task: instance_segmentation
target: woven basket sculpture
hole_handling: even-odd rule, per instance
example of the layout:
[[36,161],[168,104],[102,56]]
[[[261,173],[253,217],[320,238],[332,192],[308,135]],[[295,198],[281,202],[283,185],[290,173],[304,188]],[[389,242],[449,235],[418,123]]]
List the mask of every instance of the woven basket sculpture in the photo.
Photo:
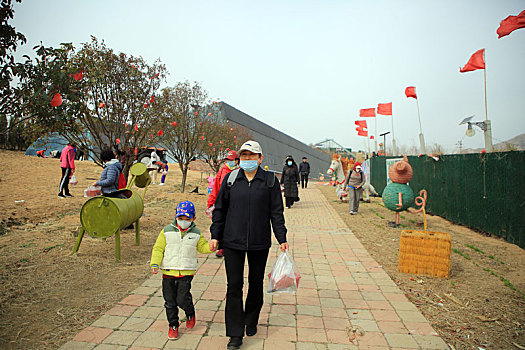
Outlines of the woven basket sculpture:
[[399,253],[399,263],[398,268],[400,272],[419,275],[426,275],[438,277],[449,277],[450,271],[451,237],[448,233],[429,231],[403,230],[401,234]]

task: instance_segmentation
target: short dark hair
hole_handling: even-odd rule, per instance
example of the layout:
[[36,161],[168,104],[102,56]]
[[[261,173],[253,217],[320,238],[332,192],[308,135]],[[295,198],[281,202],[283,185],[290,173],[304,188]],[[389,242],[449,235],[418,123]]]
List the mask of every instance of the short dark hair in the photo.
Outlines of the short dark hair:
[[103,162],[109,161],[114,158],[115,158],[115,156],[112,150],[108,149],[106,149],[101,152],[100,157]]
[[307,157],[302,157],[302,159],[307,159]]

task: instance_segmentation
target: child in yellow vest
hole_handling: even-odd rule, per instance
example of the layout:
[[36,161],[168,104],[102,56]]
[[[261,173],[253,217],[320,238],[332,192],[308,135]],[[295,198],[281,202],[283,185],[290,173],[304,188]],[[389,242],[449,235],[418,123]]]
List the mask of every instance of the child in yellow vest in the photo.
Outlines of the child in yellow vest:
[[165,302],[166,313],[169,324],[168,339],[177,339],[179,326],[178,307],[185,311],[186,317],[186,327],[190,329],[195,326],[195,312],[191,292],[191,282],[197,268],[197,253],[210,254],[208,242],[194,223],[195,218],[195,205],[189,201],[184,201],[178,204],[174,222],[164,227],[157,239],[152,251],[151,263],[152,273],[157,274],[160,268],[163,274],[162,289]]

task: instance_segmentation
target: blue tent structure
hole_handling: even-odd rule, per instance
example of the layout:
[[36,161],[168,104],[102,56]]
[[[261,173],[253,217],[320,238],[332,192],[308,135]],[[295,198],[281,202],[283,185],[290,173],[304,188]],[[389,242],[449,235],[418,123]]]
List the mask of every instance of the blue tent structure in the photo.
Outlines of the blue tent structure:
[[26,151],[24,155],[36,156],[36,152],[43,149],[45,150],[44,155],[50,157],[51,157],[51,151],[55,150],[60,151],[67,145],[68,141],[57,133],[51,133],[47,135],[38,139],[29,146]]

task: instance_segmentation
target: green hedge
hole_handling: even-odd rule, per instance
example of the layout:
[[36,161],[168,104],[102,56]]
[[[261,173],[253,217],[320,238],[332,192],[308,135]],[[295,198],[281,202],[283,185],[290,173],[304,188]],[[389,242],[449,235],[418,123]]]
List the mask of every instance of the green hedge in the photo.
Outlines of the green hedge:
[[[421,189],[426,189],[428,194],[427,211],[456,223],[499,236],[525,249],[525,151],[520,151],[479,154],[443,155],[437,161],[427,156],[409,156],[408,159],[414,171],[414,175],[409,185],[417,195]],[[391,157],[376,157],[371,159],[371,182],[380,194],[386,185],[386,159]]]

